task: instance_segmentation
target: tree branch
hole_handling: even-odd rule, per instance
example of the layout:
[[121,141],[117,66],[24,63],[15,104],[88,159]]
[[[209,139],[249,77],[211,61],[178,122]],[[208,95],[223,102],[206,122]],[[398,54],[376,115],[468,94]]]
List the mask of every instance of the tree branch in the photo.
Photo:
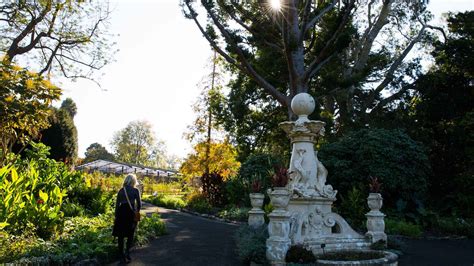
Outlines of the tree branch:
[[238,46],[224,27],[219,21],[216,17],[212,10],[208,6],[204,5],[204,9],[205,8],[209,16],[227,42],[230,45],[234,48],[239,59],[239,63],[218,47],[216,43],[206,34],[204,30],[198,21],[197,22],[196,13],[192,8],[189,3],[189,1],[185,1],[185,4],[190,12],[193,19],[198,26],[201,32],[211,45],[220,54],[230,63],[237,67],[246,73],[256,81],[256,82],[279,102],[284,106],[288,106],[290,101],[287,96],[281,93],[261,76],[257,73],[248,61],[239,46]]

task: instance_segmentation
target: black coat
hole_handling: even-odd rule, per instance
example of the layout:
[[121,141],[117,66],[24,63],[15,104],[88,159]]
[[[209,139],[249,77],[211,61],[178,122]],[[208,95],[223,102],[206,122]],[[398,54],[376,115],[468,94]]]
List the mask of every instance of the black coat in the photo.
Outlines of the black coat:
[[[135,229],[137,224],[134,220],[134,211],[140,211],[141,207],[141,200],[139,190],[135,188],[129,186],[125,186],[118,191],[115,210],[115,217],[113,230],[112,235],[119,237],[128,237],[132,235]],[[132,206],[133,210],[131,209],[126,197],[124,189],[126,189],[128,197]]]

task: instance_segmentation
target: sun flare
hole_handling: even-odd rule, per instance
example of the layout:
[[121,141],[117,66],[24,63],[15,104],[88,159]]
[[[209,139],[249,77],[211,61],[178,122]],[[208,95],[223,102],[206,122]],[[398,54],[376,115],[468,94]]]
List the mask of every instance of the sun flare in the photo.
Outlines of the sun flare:
[[280,10],[281,8],[281,4],[280,0],[269,0],[269,3],[272,9],[276,10]]

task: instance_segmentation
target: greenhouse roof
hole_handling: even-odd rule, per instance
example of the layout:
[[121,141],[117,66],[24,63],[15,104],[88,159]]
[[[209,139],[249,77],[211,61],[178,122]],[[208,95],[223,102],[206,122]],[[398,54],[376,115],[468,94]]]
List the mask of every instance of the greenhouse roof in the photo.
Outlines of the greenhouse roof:
[[132,173],[145,175],[152,176],[168,176],[177,175],[178,171],[168,169],[164,169],[133,164],[116,162],[105,160],[100,159],[92,162],[86,163],[78,166],[74,169],[78,170],[99,171],[108,173],[123,174]]

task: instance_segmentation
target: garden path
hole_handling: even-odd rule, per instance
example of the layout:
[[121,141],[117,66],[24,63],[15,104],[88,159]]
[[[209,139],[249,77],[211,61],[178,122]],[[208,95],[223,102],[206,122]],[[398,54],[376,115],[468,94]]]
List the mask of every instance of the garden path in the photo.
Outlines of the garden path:
[[[233,239],[234,232],[239,226],[214,220],[211,220],[181,212],[158,207],[145,203],[142,211],[148,214],[159,212],[162,218],[166,223],[168,234],[160,237],[150,242],[147,246],[133,250],[132,255],[132,262],[126,265],[158,265],[162,266],[171,265],[189,266],[200,265],[217,265],[222,266],[229,265],[241,265],[235,251],[235,243]],[[117,262],[112,265],[117,265]]]
[[[234,233],[238,226],[214,220],[207,219],[174,210],[170,210],[144,203],[142,211],[149,215],[159,212],[162,218],[166,222],[168,234],[151,241],[147,246],[135,249],[132,253],[133,261],[127,265],[138,266],[144,265],[183,266],[211,266],[215,265],[224,266],[242,265],[237,257],[235,243],[233,239]],[[474,240],[470,239],[452,240],[403,239],[400,243],[400,247],[403,252],[398,265],[407,266],[431,265],[429,266],[446,265],[474,265]],[[119,265],[116,261],[113,265]]]

